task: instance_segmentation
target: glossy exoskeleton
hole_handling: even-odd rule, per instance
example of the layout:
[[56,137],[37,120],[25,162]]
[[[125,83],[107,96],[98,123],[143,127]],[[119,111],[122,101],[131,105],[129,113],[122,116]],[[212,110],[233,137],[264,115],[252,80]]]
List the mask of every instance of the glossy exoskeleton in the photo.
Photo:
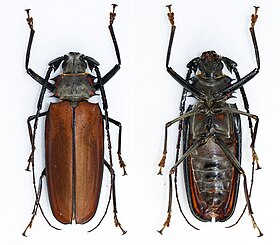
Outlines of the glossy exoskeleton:
[[[93,218],[97,210],[102,183],[103,171],[103,165],[109,170],[111,178],[111,184],[109,198],[104,215],[98,224],[92,230],[98,227],[105,216],[111,199],[113,199],[114,224],[125,233],[118,219],[117,215],[115,185],[115,176],[113,168],[109,127],[109,121],[119,127],[118,155],[120,164],[126,175],[125,166],[121,156],[121,123],[108,117],[108,106],[104,88],[104,84],[113,77],[120,68],[121,63],[119,50],[113,29],[113,22],[116,15],[114,11],[117,5],[113,3],[113,10],[110,14],[110,20],[109,29],[113,42],[118,62],[106,75],[102,77],[98,68],[99,64],[95,59],[76,52],[72,52],[51,61],[45,78],[42,77],[29,68],[29,60],[34,33],[33,20],[29,14],[30,10],[26,10],[28,15],[27,21],[30,28],[30,36],[26,56],[26,71],[32,78],[42,85],[41,91],[37,105],[37,110],[36,114],[28,118],[28,126],[32,149],[29,159],[29,163],[26,170],[32,168],[34,189],[36,199],[31,220],[23,233],[25,237],[26,231],[32,224],[33,220],[39,209],[50,226],[57,229],[49,223],[41,207],[40,200],[42,188],[42,178],[46,177],[50,204],[54,217],[63,224],[70,224],[74,221],[78,224],[84,224]],[[36,183],[34,164],[35,140],[39,117],[46,116],[45,131],[45,167],[40,177],[38,187]],[[43,100],[46,90],[50,91],[60,102],[51,104],[47,112],[41,112]],[[97,91],[101,92],[104,115],[103,115],[98,103],[92,103],[87,100],[95,95]],[[108,143],[109,161],[104,160],[104,137],[105,131]],[[57,70],[61,66],[63,72],[49,81],[51,73]],[[95,71],[95,76],[86,71]],[[30,121],[34,121],[33,128]]]
[[[214,220],[220,222],[228,220],[234,212],[237,200],[240,179],[242,175],[246,203],[253,225],[258,231],[261,237],[262,233],[254,220],[250,199],[252,184],[248,192],[246,175],[241,165],[241,115],[248,118],[252,141],[251,145],[253,161],[253,169],[255,162],[259,170],[258,158],[255,149],[255,142],[259,120],[257,116],[250,113],[248,101],[244,90],[243,85],[252,79],[259,72],[260,64],[258,48],[254,30],[254,26],[258,17],[257,13],[258,7],[255,7],[255,13],[251,16],[252,20],[250,30],[255,52],[257,67],[248,74],[241,78],[238,72],[236,63],[230,59],[219,55],[214,51],[203,52],[201,56],[193,59],[187,64],[188,72],[185,80],[169,66],[171,50],[175,31],[174,14],[171,10],[171,5],[168,5],[169,11],[168,15],[171,26],[171,32],[166,62],[166,67],[169,74],[184,87],[180,107],[180,116],[166,124],[163,156],[160,165],[160,175],[165,164],[167,149],[167,133],[168,127],[179,121],[178,139],[175,165],[171,168],[169,176],[170,185],[169,190],[168,216],[160,232],[170,225],[172,198],[172,175],[175,174],[175,185],[176,195],[180,210],[187,222],[196,229],[186,218],[182,211],[177,194],[177,168],[182,163],[188,201],[192,214],[199,220],[205,222]],[[236,104],[227,103],[237,89],[241,91],[246,111],[238,110]],[[186,97],[188,93],[196,99],[196,103],[188,106],[185,112]],[[236,81],[223,73],[224,66],[236,75]],[[183,155],[179,157],[181,141],[183,142]],[[254,128],[251,119],[255,120]]]

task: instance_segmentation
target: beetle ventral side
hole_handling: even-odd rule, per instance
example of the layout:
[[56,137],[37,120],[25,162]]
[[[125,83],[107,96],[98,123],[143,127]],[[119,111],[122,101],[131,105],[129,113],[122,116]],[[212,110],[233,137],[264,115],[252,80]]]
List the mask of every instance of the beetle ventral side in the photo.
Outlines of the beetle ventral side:
[[[188,220],[183,212],[178,196],[177,181],[177,168],[182,162],[185,186],[190,209],[194,217],[203,222],[215,221],[223,222],[231,218],[234,212],[238,197],[239,184],[243,179],[243,188],[246,201],[246,205],[238,220],[231,227],[237,224],[247,208],[253,225],[258,231],[258,237],[263,235],[254,218],[250,198],[253,185],[252,181],[249,190],[247,184],[247,176],[241,165],[242,140],[241,135],[241,116],[247,117],[251,136],[252,162],[252,180],[254,172],[254,166],[259,169],[258,157],[255,150],[255,143],[259,121],[257,116],[250,113],[248,100],[243,85],[252,79],[259,72],[260,66],[259,52],[255,35],[254,27],[258,17],[257,12],[259,7],[255,7],[255,12],[251,16],[251,23],[250,32],[255,52],[257,67],[244,77],[240,77],[237,67],[237,63],[226,57],[218,55],[215,51],[204,51],[202,55],[191,60],[187,65],[188,71],[185,79],[175,72],[169,64],[174,36],[176,28],[174,18],[174,14],[171,10],[171,5],[168,5],[168,16],[171,26],[171,31],[166,60],[167,72],[178,82],[183,86],[183,91],[180,104],[180,116],[165,124],[165,133],[163,155],[159,165],[159,174],[162,174],[162,170],[165,165],[167,150],[167,140],[168,128],[175,123],[179,122],[175,163],[169,173],[169,197],[167,217],[160,232],[162,234],[163,230],[170,225],[172,209],[173,181],[173,174],[177,202],[181,213],[188,224],[198,230]],[[233,93],[239,89],[241,93],[245,111],[239,110],[236,104],[228,103],[228,99],[233,98]],[[188,96],[195,97],[196,103],[186,106],[186,100]],[[224,66],[230,73],[234,73],[236,80],[223,73]],[[254,127],[252,118],[255,122]]]
[[[31,227],[36,214],[40,210],[47,223],[52,227],[59,230],[49,222],[44,213],[40,203],[42,188],[42,180],[46,176],[48,193],[51,209],[54,216],[58,221],[64,224],[70,224],[74,221],[78,224],[85,224],[93,218],[98,208],[104,167],[109,171],[111,182],[108,201],[105,205],[105,211],[99,222],[91,231],[97,228],[103,220],[108,210],[109,205],[112,199],[115,226],[120,228],[123,234],[127,232],[122,228],[117,215],[115,177],[113,166],[109,123],[115,124],[119,130],[117,153],[120,165],[126,175],[125,165],[121,155],[121,137],[122,127],[121,123],[109,117],[108,112],[108,104],[104,88],[104,84],[112,78],[120,68],[121,62],[119,50],[113,28],[113,23],[116,15],[115,10],[117,4],[113,4],[113,10],[110,14],[109,29],[118,62],[105,76],[101,76],[99,69],[99,63],[93,58],[77,52],[70,52],[51,61],[44,79],[29,67],[30,53],[34,35],[33,19],[30,15],[30,9],[26,10],[28,16],[27,21],[30,28],[30,35],[26,55],[25,67],[28,74],[36,81],[42,85],[41,92],[37,104],[36,114],[29,117],[27,121],[32,151],[28,160],[27,172],[32,170],[34,193],[36,197],[31,219],[23,233],[25,237],[27,229]],[[42,172],[38,184],[36,183],[35,168],[35,141],[39,118],[46,116],[45,129],[45,167]],[[41,112],[44,96],[48,89],[60,102],[50,104],[48,111]],[[97,103],[92,103],[88,101],[98,90],[101,95],[103,113]],[[108,151],[108,161],[104,157],[105,134],[107,139]],[[60,66],[63,72],[50,80],[51,73],[56,71]]]

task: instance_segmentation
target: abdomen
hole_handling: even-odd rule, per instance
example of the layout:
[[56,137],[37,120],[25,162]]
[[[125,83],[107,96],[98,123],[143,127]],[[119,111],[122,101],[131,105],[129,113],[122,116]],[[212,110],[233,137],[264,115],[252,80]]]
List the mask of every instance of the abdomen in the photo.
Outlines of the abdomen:
[[[234,211],[238,194],[239,182],[239,175],[235,168],[224,153],[220,146],[215,143],[213,138],[211,136],[206,144],[196,149],[184,163],[184,168],[185,182],[188,200],[191,211],[196,218],[202,221],[210,221],[213,220],[222,222],[230,218]],[[222,138],[236,158],[240,163],[241,157],[241,138],[240,131],[241,129],[239,116],[232,115],[232,119],[229,121],[232,126],[228,128],[229,132],[229,137]],[[191,126],[190,120],[185,120],[184,145],[184,151],[194,142],[193,133],[190,129],[194,127]],[[213,118],[213,122],[215,122],[215,118]]]

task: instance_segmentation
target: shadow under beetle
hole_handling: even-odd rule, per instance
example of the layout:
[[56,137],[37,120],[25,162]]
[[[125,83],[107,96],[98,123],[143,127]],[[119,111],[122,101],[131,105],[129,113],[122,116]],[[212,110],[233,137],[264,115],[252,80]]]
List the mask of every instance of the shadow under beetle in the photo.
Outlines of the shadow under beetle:
[[[170,225],[172,206],[173,183],[172,175],[175,175],[174,180],[176,196],[180,211],[189,225],[198,230],[187,219],[183,212],[178,198],[177,181],[177,168],[183,162],[183,173],[189,207],[194,217],[203,222],[208,222],[214,220],[218,222],[223,222],[229,219],[234,212],[237,200],[240,179],[242,175],[246,205],[240,217],[234,225],[238,223],[247,208],[254,228],[258,230],[259,236],[263,235],[254,219],[250,199],[253,183],[253,179],[251,183],[250,190],[248,190],[246,174],[241,165],[241,121],[240,116],[247,116],[252,140],[251,145],[253,162],[252,166],[252,180],[254,171],[254,164],[259,170],[258,157],[255,151],[255,143],[259,121],[258,117],[250,113],[248,102],[243,85],[249,81],[259,72],[260,66],[259,52],[255,35],[254,26],[258,17],[257,12],[259,7],[255,7],[255,12],[251,17],[251,24],[250,31],[255,52],[257,67],[244,77],[240,77],[237,68],[237,64],[229,58],[218,55],[215,51],[204,51],[201,56],[193,59],[187,64],[188,71],[185,79],[175,72],[169,65],[170,56],[176,27],[174,23],[174,14],[171,10],[171,5],[168,5],[168,17],[171,24],[171,31],[166,61],[166,67],[169,74],[184,87],[180,104],[180,116],[165,125],[165,132],[163,156],[159,164],[160,170],[158,174],[162,174],[162,169],[165,165],[167,150],[167,136],[168,128],[173,124],[179,121],[176,157],[175,163],[169,173],[169,193],[168,216],[159,233],[162,233],[164,229]],[[238,110],[237,105],[226,102],[236,90],[240,90],[246,111]],[[185,109],[186,98],[188,94],[196,99],[196,103]],[[223,73],[224,64],[230,72],[235,74],[236,81]],[[181,141],[183,145],[182,156],[180,156]],[[254,128],[251,119],[255,120]]]
[[[119,127],[118,149],[117,156],[126,176],[125,165],[121,156],[121,123],[108,117],[108,106],[104,88],[104,84],[112,78],[120,68],[121,62],[119,50],[113,28],[113,23],[116,15],[115,10],[117,4],[113,4],[113,10],[110,14],[110,22],[108,27],[112,38],[118,63],[102,78],[98,67],[99,63],[94,59],[74,51],[55,59],[48,63],[49,67],[44,78],[33,71],[29,66],[29,61],[32,43],[35,32],[33,28],[33,19],[29,14],[30,9],[26,10],[28,16],[27,21],[30,28],[30,35],[27,50],[25,67],[28,74],[36,81],[42,85],[41,91],[37,104],[37,113],[27,119],[32,151],[29,157],[29,163],[26,170],[30,171],[30,164],[32,169],[34,190],[36,198],[31,220],[22,234],[26,236],[27,229],[31,228],[33,220],[39,209],[49,225],[56,229],[47,219],[42,209],[40,202],[42,187],[42,179],[46,176],[50,204],[53,214],[58,221],[64,224],[70,224],[74,219],[77,224],[84,224],[93,218],[97,209],[102,183],[103,165],[109,170],[111,182],[108,202],[104,214],[99,222],[91,231],[98,227],[106,215],[111,199],[113,200],[113,209],[115,226],[120,228],[123,234],[127,233],[122,227],[118,219],[117,214],[115,184],[115,174],[113,168],[109,122]],[[35,140],[39,117],[46,116],[45,131],[45,167],[41,174],[37,187],[36,183],[34,164]],[[48,89],[60,102],[51,104],[47,112],[41,112],[44,95]],[[101,94],[104,116],[98,104],[88,102],[89,98],[95,95],[98,90]],[[108,147],[109,161],[104,160],[104,126],[106,132]],[[52,72],[56,71],[61,65],[63,72],[49,81]],[[95,71],[96,76],[86,72],[87,68]],[[30,121],[34,121],[33,128]]]

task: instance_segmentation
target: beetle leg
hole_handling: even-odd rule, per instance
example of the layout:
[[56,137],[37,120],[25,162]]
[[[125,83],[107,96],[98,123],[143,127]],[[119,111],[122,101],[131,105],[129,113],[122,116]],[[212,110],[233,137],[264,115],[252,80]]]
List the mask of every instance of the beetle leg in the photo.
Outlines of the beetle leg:
[[115,9],[118,5],[116,4],[112,4],[113,6],[113,10],[114,11],[110,12],[110,22],[108,27],[110,32],[111,36],[114,46],[118,62],[118,65],[122,64],[121,63],[119,48],[117,42],[113,28],[113,23],[116,16]]
[[38,206],[40,205],[40,201],[42,186],[42,179],[45,175],[45,169],[44,169],[41,174],[39,181],[39,185],[37,194],[32,213],[32,216],[30,221],[22,234],[24,236],[26,236],[26,233],[27,229],[32,227],[32,224],[36,214],[37,214]]
[[164,234],[162,233],[165,228],[165,227],[169,227],[171,220],[171,213],[172,209],[171,211],[172,201],[172,176],[173,175],[169,174],[169,194],[168,209],[167,213],[168,213],[167,217],[164,223],[162,228],[159,230],[157,231],[162,235]]
[[117,210],[116,193],[115,184],[115,174],[114,170],[110,164],[104,160],[104,163],[105,165],[108,169],[112,177],[111,187],[113,204],[114,222],[116,227],[119,227],[121,230],[123,235],[127,233],[127,231],[126,231],[122,228],[121,224],[118,219],[117,214],[118,213]]
[[173,42],[175,33],[176,27],[174,24],[174,14],[175,13],[171,12],[171,5],[169,5],[169,13],[167,14],[170,22],[171,24],[171,29],[169,42],[167,54],[166,61],[166,67],[170,66],[169,65],[170,58],[172,47]]
[[158,175],[162,175],[162,170],[165,165],[166,156],[167,152],[167,145],[168,131],[168,127],[169,127],[175,123],[193,115],[198,111],[196,110],[192,110],[186,113],[187,114],[182,115],[167,123],[166,122],[165,129],[164,144],[163,155],[161,160],[158,166],[160,167],[158,174]]
[[101,223],[105,217],[107,213],[112,196],[113,196],[113,206],[114,220],[115,226],[120,228],[123,234],[124,235],[127,231],[124,230],[118,220],[117,216],[116,199],[115,182],[115,174],[114,170],[108,162],[104,159],[104,165],[106,166],[110,173],[111,177],[111,185],[110,192],[107,205],[104,213],[101,219],[97,225],[92,229],[87,232],[90,232],[96,229]]
[[[240,82],[241,78],[240,75],[236,67],[237,67],[237,64],[233,61],[226,57],[223,57],[223,60],[227,67],[230,72],[234,72],[238,82],[239,80]],[[249,104],[244,87],[242,86],[241,85],[240,90],[245,110],[246,110],[246,112],[250,114],[249,105]],[[251,117],[248,117],[248,120],[250,132],[252,140],[253,140],[253,127]]]
[[[183,217],[188,224],[192,227],[197,230],[199,230],[199,229],[190,223],[183,211],[179,198],[177,180],[177,178],[178,172],[176,168],[174,175],[175,194],[179,209]],[[174,162],[177,162],[179,158],[180,149],[181,139],[181,131],[183,130],[182,123],[186,124],[185,127],[186,127],[185,130],[184,135],[187,131],[188,132],[190,124],[189,123],[189,119],[187,119],[188,121],[188,123],[181,121],[180,120],[181,128],[179,124],[179,126],[177,143],[176,156],[176,161]],[[184,90],[183,92],[180,107],[180,111],[185,110],[185,107],[184,102],[185,98],[184,97],[188,94],[184,94]],[[187,112],[191,110],[192,109],[192,105],[189,105]]]
[[[179,209],[186,222],[195,229],[199,230],[199,229],[192,225],[186,217],[182,209],[181,204],[179,199],[177,181],[177,170],[175,170],[174,177],[174,182],[176,199],[178,204]],[[179,123],[178,129],[178,133],[176,149],[176,155],[175,162],[177,162],[179,158],[180,151],[181,145],[181,138],[183,127],[183,121],[182,119]],[[180,116],[182,116],[185,110],[185,105],[187,94],[187,90],[184,88],[182,93],[179,110],[180,110]],[[187,110],[187,112],[191,110],[192,108],[192,106],[190,105]]]
[[215,142],[219,145],[229,160],[242,176],[243,176],[244,182],[243,182],[245,197],[248,209],[248,211],[252,221],[253,227],[257,229],[259,233],[259,237],[263,235],[257,224],[254,219],[251,205],[250,198],[247,186],[247,180],[245,172],[236,158],[229,149],[227,145],[223,140],[218,137],[213,137],[215,138]]
[[[203,137],[195,141],[195,142],[183,155],[175,164],[171,169],[169,173],[169,194],[168,211],[168,215],[165,221],[161,230],[158,230],[158,231],[161,235],[162,233],[165,228],[165,227],[169,227],[171,219],[172,203],[172,174],[176,173],[177,169],[177,168],[181,162],[182,162],[194,151],[199,147],[205,144],[207,141],[209,137],[207,136],[205,137]],[[192,225],[187,221],[193,228],[198,229]]]
[[[40,110],[42,109],[42,105],[45,93],[47,88],[47,84],[51,73],[53,69],[53,67],[49,67],[46,76],[44,80],[45,82],[42,87],[41,90],[39,98],[37,104],[37,111],[34,120],[33,131],[32,138],[30,138],[32,150],[28,160],[29,163],[26,169],[28,171],[30,171],[29,166],[30,168],[30,164],[32,164],[32,169],[34,166],[34,161],[35,145],[36,129],[37,131],[38,122],[40,115]],[[29,130],[29,134],[30,134],[32,130],[30,128]]]
[[30,222],[23,233],[24,237],[25,235],[27,228],[31,228],[33,220],[37,212],[37,208],[39,207],[44,217],[48,223],[49,225],[53,227],[47,220],[41,207],[39,201],[41,194],[42,183],[42,179],[45,174],[45,170],[44,169],[40,177],[39,188],[37,191],[35,174],[34,163],[35,142],[35,140],[37,127],[38,125],[39,116],[45,113],[40,113],[41,108],[42,110],[42,105],[44,97],[47,87],[47,81],[48,81],[53,68],[49,66],[49,68],[46,75],[44,80],[45,82],[42,87],[41,90],[39,98],[37,104],[37,111],[35,116],[32,116],[27,119],[30,120],[34,117],[33,134],[32,132],[31,125],[28,125],[29,129],[30,139],[32,147],[32,151],[30,157],[29,156],[30,162],[26,170],[29,170],[29,166],[31,162],[32,172],[32,174],[33,186],[36,198],[35,207],[34,205],[33,215]]
[[[181,133],[183,128],[182,126],[183,122],[181,119],[178,126],[178,135],[176,149],[176,161],[178,160],[179,156],[180,147],[181,143]],[[187,90],[184,88],[183,88],[180,104],[179,108],[180,114],[181,117],[183,115],[185,110],[185,106],[187,94]],[[190,109],[191,111],[191,108]]]
[[179,159],[174,165],[171,169],[170,172],[170,174],[173,174],[177,169],[180,164],[195,150],[199,147],[203,145],[208,142],[209,136],[205,136],[207,137],[202,137],[195,141],[188,149],[183,155],[183,156],[179,158]]
[[252,135],[251,134],[252,141],[250,146],[252,150],[252,154],[253,162],[255,162],[257,166],[256,169],[256,170],[261,169],[261,168],[258,161],[259,159],[255,150],[255,144],[257,133],[259,121],[259,119],[257,115],[252,114],[238,110],[234,108],[223,108],[222,110],[226,112],[237,114],[241,115],[246,116],[255,120],[256,121],[255,124]]
[[113,6],[113,10],[114,11],[110,12],[110,19],[108,28],[112,39],[115,51],[118,63],[109,71],[103,76],[101,80],[100,79],[96,85],[95,84],[95,89],[100,89],[101,86],[100,83],[102,80],[103,85],[107,82],[117,73],[120,68],[121,62],[120,53],[116,37],[114,32],[113,25],[114,20],[116,15],[115,10],[115,9],[117,6],[116,4],[112,4]]
[[[126,166],[122,158],[121,153],[121,145],[122,131],[122,127],[121,123],[111,118],[108,118],[109,122],[113,123],[115,125],[119,128],[118,141],[118,149],[117,153],[119,161],[120,167],[123,168],[123,176],[126,175],[127,175],[126,169],[125,168]],[[103,114],[103,118],[105,121],[105,117]]]
[[[33,138],[34,138],[32,130],[31,121],[35,119],[36,117],[36,115],[31,115],[33,116],[29,116],[27,120],[28,129],[30,140],[32,150],[28,159],[28,165],[26,169],[26,171],[30,171],[30,164],[33,160],[35,147],[35,143],[33,142]],[[41,114],[40,112],[38,117],[46,116],[48,112],[47,111],[42,113]]]
[[101,96],[103,104],[103,109],[105,114],[104,117],[105,123],[105,127],[107,134],[107,138],[109,154],[109,163],[111,174],[111,178],[113,197],[113,203],[115,203],[114,208],[114,215],[115,225],[121,229],[124,235],[126,233],[121,226],[121,225],[119,222],[117,217],[117,213],[114,192],[115,194],[115,188],[113,170],[113,166],[111,146],[111,142],[109,126],[108,106],[106,95],[103,84],[100,72],[98,67],[95,67],[95,69],[99,84],[100,84],[100,88]]
[[115,181],[115,174],[113,168],[112,169],[110,165],[104,158],[104,164],[108,169],[110,173],[111,177],[111,183],[109,195],[108,201],[106,206],[105,211],[102,217],[96,226],[87,232],[91,232],[97,228],[98,228],[101,223],[105,217],[108,211],[109,205],[111,201],[112,195],[113,184]]
[[228,87],[222,91],[220,92],[223,96],[224,95],[230,94],[235,91],[241,87],[246,83],[252,79],[255,75],[257,75],[260,69],[260,59],[257,41],[256,39],[254,27],[258,17],[257,12],[257,11],[259,7],[255,7],[255,13],[251,15],[251,27],[249,28],[253,44],[255,52],[255,56],[257,65],[257,67],[245,76],[244,77],[237,80],[237,82]]
[[168,17],[171,24],[171,29],[170,36],[167,53],[166,60],[166,68],[168,73],[180,84],[189,92],[190,92],[195,95],[201,95],[201,92],[188,83],[188,81],[192,72],[192,69],[195,70],[193,67],[188,70],[188,72],[187,79],[185,80],[170,67],[169,64],[171,53],[173,43],[176,27],[174,24],[174,14],[175,13],[171,12],[171,5],[167,5],[166,8],[167,6],[169,10]]
[[109,126],[109,122],[108,109],[108,104],[104,87],[102,81],[101,75],[98,67],[97,66],[94,68],[97,76],[100,87],[101,96],[103,109],[105,114],[103,117],[104,117],[105,123],[105,129],[107,134],[107,138],[109,154],[109,160],[111,168],[113,168],[112,153],[111,148],[112,150],[111,141]]
[[[251,198],[252,191],[254,180],[254,169],[255,171],[254,167],[255,163],[253,161],[252,165],[251,178],[251,180],[249,194],[249,198]],[[247,206],[247,204],[246,204],[241,214],[235,223],[229,226],[225,227],[226,228],[230,228],[238,224],[241,219],[243,216],[246,210]]]
[[32,214],[31,220],[30,221],[22,234],[22,235],[26,237],[26,233],[29,227],[31,229],[33,222],[34,219],[37,213],[38,209],[39,208],[44,218],[51,227],[57,230],[61,230],[60,229],[55,227],[52,225],[51,224],[46,217],[41,207],[40,202],[41,195],[42,189],[42,180],[45,175],[46,177],[46,169],[44,169],[41,174],[39,181],[38,191],[36,197],[36,198],[33,209]]
[[[32,70],[33,69],[29,68],[29,62],[31,49],[33,41],[33,36],[34,38],[35,31],[33,28],[33,18],[29,16],[31,15],[29,13],[30,9],[26,9],[27,15],[28,16],[27,21],[30,28],[30,33],[27,50],[26,52],[25,65],[26,72],[35,80],[42,85],[45,83],[45,79],[43,78]],[[54,85],[48,82],[47,81],[47,86],[46,84],[47,89],[51,91],[55,88]]]
[[40,205],[40,201],[42,189],[42,180],[45,175],[46,170],[44,169],[41,174],[39,181],[38,191],[37,194],[33,209],[32,214],[31,220],[30,221],[28,225],[24,231],[22,235],[25,236],[26,236],[26,233],[27,229],[32,227],[32,224],[35,217],[37,213],[38,209],[38,208]]
[[[240,89],[241,94],[243,99],[245,109],[248,114],[250,114],[249,108],[249,104],[245,91],[244,87],[242,86]],[[252,151],[253,164],[255,161],[257,164],[257,169],[261,169],[258,162],[259,159],[255,150],[251,145]],[[248,116],[248,120],[250,132],[252,140],[252,143],[254,139],[254,135],[252,122],[251,117]],[[239,75],[237,71],[237,69],[234,70],[236,71],[234,71],[236,75],[237,79],[240,79]]]

